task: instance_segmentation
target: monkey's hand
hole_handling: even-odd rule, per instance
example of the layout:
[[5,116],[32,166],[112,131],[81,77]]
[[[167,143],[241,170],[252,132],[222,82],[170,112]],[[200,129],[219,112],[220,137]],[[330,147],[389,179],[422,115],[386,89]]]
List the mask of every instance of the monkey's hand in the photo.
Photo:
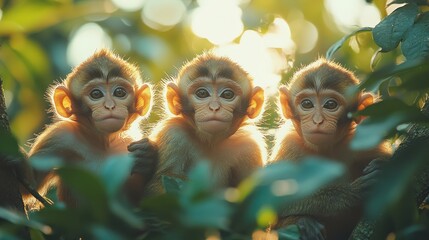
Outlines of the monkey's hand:
[[135,159],[134,165],[131,171],[131,174],[137,173],[143,175],[147,179],[151,178],[155,172],[158,162],[158,147],[147,138],[143,139],[132,143],[128,146],[128,150],[132,155]]
[[383,168],[386,163],[386,160],[382,158],[378,158],[373,160],[367,165],[363,171],[363,175],[351,183],[354,187],[358,189],[361,194],[366,195],[371,191],[372,187],[378,180]]

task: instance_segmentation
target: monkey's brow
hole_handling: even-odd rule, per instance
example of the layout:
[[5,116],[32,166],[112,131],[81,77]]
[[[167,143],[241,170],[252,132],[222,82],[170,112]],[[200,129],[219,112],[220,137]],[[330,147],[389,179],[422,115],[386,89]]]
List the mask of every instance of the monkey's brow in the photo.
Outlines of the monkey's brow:
[[210,68],[206,66],[199,66],[190,76],[190,77],[192,80],[201,77],[208,77],[214,80],[218,78],[225,78],[234,80],[234,70],[228,67],[224,67],[219,69],[215,72],[210,71]]
[[115,67],[111,69],[110,69],[107,75],[107,79],[114,78],[122,77],[126,77],[124,73],[120,67]]

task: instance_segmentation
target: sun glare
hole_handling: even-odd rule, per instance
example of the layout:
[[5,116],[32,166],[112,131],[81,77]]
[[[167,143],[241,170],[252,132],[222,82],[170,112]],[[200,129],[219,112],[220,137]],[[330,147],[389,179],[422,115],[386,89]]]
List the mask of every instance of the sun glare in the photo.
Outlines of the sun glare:
[[112,0],[113,4],[119,8],[126,11],[136,11],[142,8],[146,0]]
[[199,5],[190,15],[192,31],[199,37],[208,39],[212,43],[216,45],[220,45],[228,43],[232,41],[240,35],[243,31],[244,27],[241,19],[242,11],[237,2],[228,0],[205,0],[203,1],[198,1]]
[[372,27],[376,25],[380,20],[380,15],[378,11],[375,6],[364,1],[360,0],[350,0],[346,1],[342,0],[325,0],[325,7],[332,16],[339,29],[345,33],[349,33],[351,28],[362,27]]
[[295,45],[290,36],[290,30],[288,25],[284,19],[278,18],[277,17],[269,27],[267,33],[261,34],[252,30],[248,30],[243,33],[238,44],[231,43],[227,45],[219,46],[214,50],[217,54],[229,57],[241,65],[254,79],[255,84],[263,88],[268,96],[276,94],[278,86],[281,80],[281,73],[289,67],[288,58],[294,55]]
[[180,22],[184,16],[186,12],[186,7],[182,0],[147,0],[142,11],[142,19],[145,24],[152,28],[163,31],[167,30],[174,26]]
[[87,58],[91,55],[97,50],[103,48],[103,47],[110,48],[112,44],[112,42],[108,34],[98,25],[94,23],[88,23],[83,25],[73,33],[71,39],[67,48],[67,59],[68,63],[72,66],[76,66]]

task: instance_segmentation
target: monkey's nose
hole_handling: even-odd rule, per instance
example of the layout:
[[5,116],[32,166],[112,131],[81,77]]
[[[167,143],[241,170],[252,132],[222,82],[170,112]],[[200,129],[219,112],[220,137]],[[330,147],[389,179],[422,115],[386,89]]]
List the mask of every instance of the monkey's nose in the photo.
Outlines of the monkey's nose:
[[220,109],[220,104],[218,102],[214,101],[213,101],[209,103],[209,109],[213,111],[216,111]]

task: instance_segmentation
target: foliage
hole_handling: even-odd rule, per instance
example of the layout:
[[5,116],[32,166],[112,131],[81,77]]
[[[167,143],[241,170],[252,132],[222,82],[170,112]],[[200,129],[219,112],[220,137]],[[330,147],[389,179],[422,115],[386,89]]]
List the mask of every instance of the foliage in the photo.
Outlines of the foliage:
[[[361,32],[371,32],[375,43],[380,47],[376,54],[381,55],[382,60],[373,61],[373,66],[375,70],[364,79],[357,90],[368,89],[383,93],[383,100],[357,113],[368,117],[358,127],[352,146],[356,149],[367,149],[378,144],[384,139],[395,137],[399,139],[407,134],[407,126],[411,123],[426,126],[429,122],[428,116],[420,111],[423,104],[427,104],[429,65],[429,14],[426,10],[428,5],[427,1],[420,1],[402,0],[391,3],[406,3],[394,11],[373,28],[365,28],[357,30],[332,46],[327,53],[327,57],[333,57],[334,53],[351,37],[354,37]],[[415,178],[428,169],[427,154],[428,139],[424,137],[416,140],[412,146],[408,146],[404,151],[398,152],[385,169],[381,181],[376,184],[373,194],[367,205],[366,214],[369,218],[377,221],[373,239],[384,239],[393,232],[400,239],[421,239],[428,234],[428,228],[427,209],[418,209],[416,203],[416,196],[412,189],[415,188]],[[383,59],[383,53],[394,52],[394,58]],[[380,56],[374,56],[374,60]]]
[[[59,164],[55,161],[48,161],[58,166],[58,173],[68,187],[78,196],[82,206],[73,210],[58,203],[38,211],[30,212],[29,219],[16,213],[0,208],[0,217],[8,221],[1,229],[0,236],[11,236],[22,227],[29,227],[39,239],[75,239],[82,236],[86,239],[200,239],[210,236],[220,236],[224,239],[249,239],[255,230],[268,228],[275,220],[277,211],[284,205],[302,198],[342,175],[344,169],[342,165],[321,159],[310,158],[298,165],[286,162],[273,164],[257,172],[241,183],[237,189],[222,189],[214,190],[210,177],[210,169],[208,163],[202,162],[193,169],[189,175],[189,180],[185,182],[174,178],[164,177],[165,194],[144,198],[137,210],[123,200],[120,189],[129,173],[132,160],[126,156],[117,156],[110,159],[103,164],[99,172],[89,171],[87,166],[70,166]],[[294,226],[279,231],[280,239],[298,239],[299,234]],[[40,167],[40,164],[34,163],[33,166]],[[43,169],[53,166],[43,165]]]

